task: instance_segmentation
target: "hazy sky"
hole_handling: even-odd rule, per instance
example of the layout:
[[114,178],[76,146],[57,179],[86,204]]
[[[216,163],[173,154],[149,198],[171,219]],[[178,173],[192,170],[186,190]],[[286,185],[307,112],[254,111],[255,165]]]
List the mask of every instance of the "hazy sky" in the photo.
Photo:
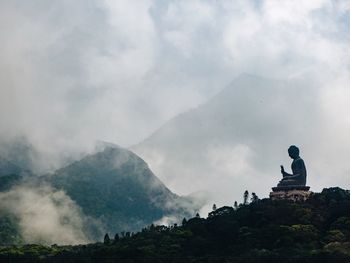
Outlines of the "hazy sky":
[[70,153],[88,147],[96,140],[105,140],[124,146],[134,145],[145,138],[170,118],[209,99],[243,72],[280,79],[301,78],[320,84],[319,102],[332,123],[326,123],[325,127],[343,127],[335,131],[338,145],[346,141],[350,125],[349,59],[350,55],[350,1],[246,1],[221,0],[217,1],[148,1],[54,0],[10,1],[0,0],[0,137],[5,138],[24,134],[40,149],[53,155],[64,152]]

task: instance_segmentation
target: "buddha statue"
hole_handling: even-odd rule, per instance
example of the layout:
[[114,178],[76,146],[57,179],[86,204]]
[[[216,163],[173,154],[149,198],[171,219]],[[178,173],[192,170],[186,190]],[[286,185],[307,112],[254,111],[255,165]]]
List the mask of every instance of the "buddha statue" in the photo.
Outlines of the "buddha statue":
[[300,186],[305,186],[306,184],[306,178],[307,174],[305,165],[303,159],[301,159],[299,155],[299,148],[293,145],[289,147],[288,151],[289,155],[293,160],[291,167],[292,171],[292,174],[285,172],[284,168],[281,164],[281,172],[283,177],[281,181],[278,183],[277,187],[281,187]]

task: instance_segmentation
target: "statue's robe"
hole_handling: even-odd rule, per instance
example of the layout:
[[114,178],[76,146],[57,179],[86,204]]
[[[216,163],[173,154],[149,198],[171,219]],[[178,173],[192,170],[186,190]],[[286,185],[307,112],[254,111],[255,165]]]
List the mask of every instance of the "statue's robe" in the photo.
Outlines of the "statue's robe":
[[306,184],[306,178],[307,174],[305,164],[303,160],[300,157],[294,160],[293,161],[291,167],[293,174],[289,174],[285,172],[283,178],[278,185],[279,186],[291,186],[289,185],[305,186]]

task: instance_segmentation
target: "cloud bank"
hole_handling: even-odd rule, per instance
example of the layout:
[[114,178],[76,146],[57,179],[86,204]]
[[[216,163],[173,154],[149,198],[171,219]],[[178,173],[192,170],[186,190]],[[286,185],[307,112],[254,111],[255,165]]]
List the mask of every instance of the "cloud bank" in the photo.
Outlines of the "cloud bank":
[[[25,136],[50,162],[41,162],[41,171],[58,167],[61,160],[91,149],[94,140],[105,140],[124,146],[133,145],[145,138],[170,118],[186,110],[197,106],[210,98],[243,72],[263,76],[288,80],[298,78],[313,84],[305,86],[304,96],[316,96],[319,110],[317,117],[325,139],[318,142],[332,153],[339,153],[340,159],[324,158],[323,165],[337,166],[342,172],[344,186],[348,185],[346,160],[350,127],[349,107],[350,2],[333,0],[297,1],[234,1],[230,0],[216,1],[205,0],[179,1],[66,1],[51,1],[37,0],[28,2],[14,1],[0,1],[0,23],[1,27],[0,46],[0,137],[7,141],[16,136]],[[236,146],[219,146],[208,152],[212,163],[228,169],[232,162],[238,162],[241,170],[259,169],[263,166],[249,167],[241,156],[249,156],[252,152],[243,144]],[[287,124],[293,116],[292,112],[282,117]],[[275,105],[282,108],[286,105]]]
[[55,191],[47,186],[39,187],[22,186],[11,189],[7,192],[0,193],[0,209],[7,211],[15,216],[19,219],[19,231],[25,243],[58,244],[76,244],[87,243],[89,240],[84,233],[83,226],[84,221],[82,213],[75,203],[62,191]]

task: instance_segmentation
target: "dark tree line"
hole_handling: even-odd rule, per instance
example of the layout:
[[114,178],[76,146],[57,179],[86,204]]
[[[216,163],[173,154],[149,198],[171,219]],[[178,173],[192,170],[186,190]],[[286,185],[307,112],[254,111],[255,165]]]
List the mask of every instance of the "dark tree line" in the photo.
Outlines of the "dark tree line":
[[181,226],[174,225],[169,227],[152,225],[135,234],[120,233],[112,239],[106,234],[103,243],[99,243],[76,246],[48,246],[32,245],[0,247],[0,262],[88,262],[212,262],[255,262],[278,263],[350,262],[350,191],[337,188],[330,188],[312,195],[306,202],[274,201],[267,199],[260,200],[251,195],[250,203],[233,206],[218,207],[210,213],[206,219],[195,216],[190,219],[184,219]]

